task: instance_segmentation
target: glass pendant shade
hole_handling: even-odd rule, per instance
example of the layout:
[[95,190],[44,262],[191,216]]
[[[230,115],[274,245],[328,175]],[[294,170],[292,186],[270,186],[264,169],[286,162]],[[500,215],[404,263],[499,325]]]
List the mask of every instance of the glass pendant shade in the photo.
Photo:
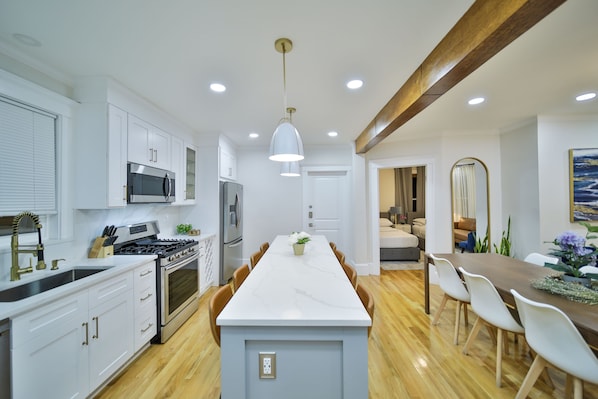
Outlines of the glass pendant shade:
[[303,160],[304,158],[303,146],[301,138],[296,128],[288,121],[284,121],[278,125],[272,137],[270,147],[270,154],[269,159],[274,161],[283,162],[290,162]]
[[297,177],[301,176],[299,162],[295,161],[296,162],[283,162],[281,165],[281,170],[280,174],[281,176],[290,177]]

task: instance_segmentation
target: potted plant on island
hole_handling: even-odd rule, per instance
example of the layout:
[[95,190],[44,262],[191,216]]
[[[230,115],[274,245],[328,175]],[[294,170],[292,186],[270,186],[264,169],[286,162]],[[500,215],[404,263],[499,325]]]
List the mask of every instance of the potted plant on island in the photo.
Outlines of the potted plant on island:
[[306,232],[302,231],[303,232],[292,232],[289,238],[289,244],[293,246],[293,250],[295,255],[303,255],[304,251],[305,244],[311,240],[311,236]]
[[588,229],[585,237],[578,234],[572,231],[566,231],[558,235],[551,243],[559,247],[553,250],[548,254],[555,256],[560,260],[555,264],[547,263],[544,265],[555,270],[563,272],[563,279],[567,281],[578,281],[587,286],[590,286],[590,278],[598,279],[598,274],[590,273],[584,273],[579,269],[585,266],[596,266],[596,262],[598,255],[598,250],[595,244],[587,244],[588,239],[598,238],[598,237],[589,233],[598,232],[598,226],[593,226],[588,223],[580,223]]

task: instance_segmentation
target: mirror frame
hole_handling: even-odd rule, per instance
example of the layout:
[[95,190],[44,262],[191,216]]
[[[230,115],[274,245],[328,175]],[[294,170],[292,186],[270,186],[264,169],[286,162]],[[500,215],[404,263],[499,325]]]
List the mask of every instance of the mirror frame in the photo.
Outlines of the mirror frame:
[[[455,244],[454,229],[455,218],[453,198],[454,198],[453,173],[455,168],[458,164],[462,163],[467,160],[471,160],[478,163],[483,167],[486,174],[486,199],[487,197],[486,206],[487,220],[488,242],[488,253],[492,251],[491,231],[490,208],[490,200],[489,189],[490,185],[489,172],[487,167],[485,163],[479,159],[475,157],[464,157],[456,161],[453,165],[450,172],[450,184],[451,192],[450,190],[451,200],[451,236],[452,252],[454,253],[456,250]],[[477,209],[477,203],[476,205],[476,211]]]

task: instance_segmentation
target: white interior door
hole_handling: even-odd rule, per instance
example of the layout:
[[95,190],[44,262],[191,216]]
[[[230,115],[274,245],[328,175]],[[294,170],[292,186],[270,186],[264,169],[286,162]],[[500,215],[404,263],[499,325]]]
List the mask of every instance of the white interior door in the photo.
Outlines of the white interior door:
[[309,170],[304,174],[303,223],[303,230],[311,234],[324,235],[328,240],[336,243],[339,248],[345,248],[346,238],[345,239],[346,232],[348,203],[349,199],[348,193],[347,174],[346,170],[337,171],[333,170]]

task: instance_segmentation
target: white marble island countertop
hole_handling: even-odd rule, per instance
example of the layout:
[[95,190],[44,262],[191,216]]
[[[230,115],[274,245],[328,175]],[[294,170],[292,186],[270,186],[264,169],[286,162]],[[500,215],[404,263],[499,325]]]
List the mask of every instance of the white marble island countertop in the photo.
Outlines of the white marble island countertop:
[[106,268],[106,270],[100,272],[63,285],[41,293],[19,300],[11,302],[0,302],[0,320],[14,317],[57,299],[92,286],[102,281],[110,278],[148,262],[152,262],[156,259],[156,255],[117,255],[106,258],[96,259],[83,258],[76,260],[61,262],[58,270],[50,270],[50,265],[44,270],[35,270],[31,273],[22,276],[20,281],[4,281],[0,283],[0,291],[7,289],[36,280],[54,275],[77,268]]
[[371,325],[371,320],[345,273],[324,236],[312,236],[312,240],[306,244],[304,255],[295,256],[286,236],[278,236],[217,319],[217,324],[224,326],[283,326],[362,327]]

